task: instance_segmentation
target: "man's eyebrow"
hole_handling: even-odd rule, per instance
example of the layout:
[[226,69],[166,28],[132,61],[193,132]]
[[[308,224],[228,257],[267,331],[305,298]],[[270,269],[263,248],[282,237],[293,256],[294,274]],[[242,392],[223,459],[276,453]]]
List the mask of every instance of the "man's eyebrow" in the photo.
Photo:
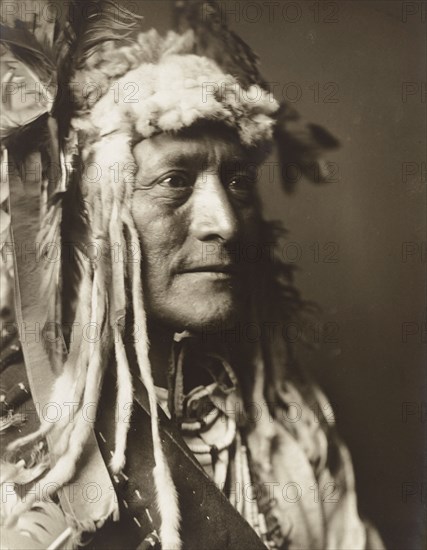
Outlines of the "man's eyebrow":
[[180,151],[170,152],[164,154],[161,159],[161,163],[165,163],[171,165],[177,164],[180,165],[186,165],[195,163],[203,161],[207,156],[203,153],[198,151],[190,152],[183,152],[181,149]]
[[202,162],[204,157],[200,152],[188,153],[176,150],[178,151],[171,151],[162,153],[162,155],[158,157],[156,156],[154,160],[143,163],[143,179],[150,179],[156,177],[159,173],[166,169],[177,167],[186,168],[192,168]]
[[[145,166],[145,171],[148,176],[160,169],[177,166],[186,168],[207,169],[208,161],[205,151],[187,151],[177,150],[163,153],[161,157],[156,159],[153,164],[148,162]],[[220,160],[219,170],[239,170],[254,169],[260,164],[253,160],[251,161],[250,156],[244,152],[240,154],[234,154]]]
[[246,153],[242,153],[241,155],[235,155],[230,158],[225,158],[221,163],[221,168],[240,169],[248,169],[246,168],[252,169],[258,167],[260,163],[253,159],[251,159],[250,155]]

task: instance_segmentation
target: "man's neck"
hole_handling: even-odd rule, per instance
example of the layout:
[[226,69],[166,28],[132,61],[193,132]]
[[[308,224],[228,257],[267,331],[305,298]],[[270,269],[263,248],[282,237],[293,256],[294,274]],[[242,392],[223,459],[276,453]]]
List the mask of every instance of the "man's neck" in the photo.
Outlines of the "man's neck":
[[[149,344],[149,356],[154,384],[159,387],[168,388],[168,377],[173,343],[176,331],[166,325],[153,321],[149,321],[147,328]],[[229,348],[221,334],[210,334],[204,336],[203,341],[206,347],[212,346],[215,350],[225,345]],[[233,359],[241,359],[245,355],[241,341],[237,346],[232,345],[229,351],[232,352],[234,347],[238,348],[239,352],[237,357]],[[237,365],[239,361],[233,361]]]

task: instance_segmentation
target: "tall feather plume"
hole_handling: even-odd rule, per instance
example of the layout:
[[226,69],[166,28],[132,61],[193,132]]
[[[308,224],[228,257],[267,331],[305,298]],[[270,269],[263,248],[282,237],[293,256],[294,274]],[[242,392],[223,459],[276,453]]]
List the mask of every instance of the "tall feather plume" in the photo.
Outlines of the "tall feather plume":
[[[74,321],[74,299],[70,304],[68,289],[72,288],[75,297],[82,287],[82,279],[87,270],[81,269],[84,246],[91,237],[83,200],[77,185],[82,173],[74,173],[79,155],[76,136],[70,133],[70,122],[74,107],[70,100],[68,88],[71,77],[77,66],[95,53],[96,47],[103,42],[115,40],[123,42],[132,30],[135,22],[126,11],[109,2],[57,1],[56,20],[47,22],[43,17],[50,1],[39,0],[38,13],[32,22],[15,20],[7,22],[2,38],[14,65],[10,73],[12,79],[17,67],[25,68],[26,86],[36,83],[42,88],[58,92],[49,97],[50,101],[29,118],[20,120],[7,136],[7,144],[18,163],[24,163],[28,154],[39,150],[42,161],[42,192],[40,196],[40,211],[44,214],[40,226],[34,228],[34,234],[39,233],[42,247],[53,242],[70,244],[71,255],[62,256],[62,262],[48,262],[49,269],[43,274],[44,289],[42,303],[47,304],[48,321],[61,322],[61,313],[66,315],[66,321]],[[48,482],[53,480],[52,488],[66,483],[74,473],[76,464],[91,427],[78,416],[76,423],[69,423],[56,444],[61,455],[60,462],[45,476]],[[78,387],[74,388],[69,375],[74,365],[66,366],[63,374],[57,378],[59,386],[54,388],[56,397],[70,390],[75,393],[78,402],[96,402],[99,395],[108,338],[103,338],[102,349],[95,350],[87,366],[87,375],[83,369],[78,379]],[[15,448],[31,442],[50,431],[50,427],[43,424],[39,431],[15,442]],[[10,519],[17,518],[31,506],[30,498],[25,503],[19,502]],[[63,313],[58,300],[64,281],[68,288],[62,295],[69,304]],[[63,200],[68,200],[69,208],[64,209],[67,215],[63,216]],[[55,354],[49,357],[53,363],[62,358]],[[76,428],[69,438],[69,427]],[[63,535],[61,531],[58,541],[60,545]],[[57,432],[61,433],[61,426],[57,426]],[[74,353],[71,344],[70,357]],[[44,541],[41,547],[48,548]],[[89,14],[85,8],[89,5]]]
[[[74,136],[69,135],[71,118],[74,107],[69,87],[73,73],[93,55],[98,47],[108,41],[119,41],[123,44],[136,27],[138,18],[125,9],[107,0],[96,0],[89,3],[82,0],[38,0],[34,10],[18,9],[1,23],[1,41],[9,50],[12,84],[19,81],[13,75],[19,77],[26,93],[32,89],[41,90],[39,96],[33,99],[38,105],[28,115],[28,120],[18,119],[15,127],[7,127],[8,144],[15,155],[24,160],[26,155],[22,148],[22,143],[36,143],[42,155],[43,163],[44,190],[40,197],[41,227],[35,229],[42,250],[60,243],[62,238],[67,244],[67,256],[59,262],[45,262],[41,291],[43,303],[48,304],[45,326],[60,326],[63,306],[66,321],[73,320],[75,299],[78,293],[81,277],[81,248],[75,248],[74,243],[86,242],[89,237],[81,199],[74,185],[68,193],[67,188],[72,178],[76,150],[73,151]],[[58,368],[63,359],[63,340],[59,338],[47,348],[51,362]],[[67,209],[66,218],[62,217],[62,204],[64,199],[78,199],[73,204],[75,208]],[[40,117],[40,127],[35,139],[30,139],[34,126],[34,117]],[[67,299],[61,304],[59,290],[64,286],[67,290]],[[12,110],[11,120],[17,119]],[[67,171],[65,164],[72,168]],[[84,232],[85,240],[80,239]],[[65,334],[66,342],[70,335]]]
[[74,53],[75,61],[75,69],[79,69],[96,50],[99,46],[107,41],[126,41],[131,35],[137,27],[140,18],[123,7],[108,0],[97,0],[90,5],[84,0],[74,0],[74,15],[71,24],[76,37],[74,44],[76,45]]
[[[176,29],[181,32],[192,28],[196,37],[194,53],[212,58],[223,70],[236,77],[243,86],[247,87],[255,83],[268,90],[269,86],[259,69],[259,58],[245,42],[233,31],[228,27],[221,3],[215,0],[175,0],[174,17]],[[330,180],[329,164],[322,158],[323,153],[338,147],[339,143],[325,128],[308,122],[294,109],[283,100],[276,116],[275,137],[281,168],[283,188],[288,193],[294,192],[296,178],[287,175],[292,171],[286,168],[296,166],[312,183],[324,183]]]

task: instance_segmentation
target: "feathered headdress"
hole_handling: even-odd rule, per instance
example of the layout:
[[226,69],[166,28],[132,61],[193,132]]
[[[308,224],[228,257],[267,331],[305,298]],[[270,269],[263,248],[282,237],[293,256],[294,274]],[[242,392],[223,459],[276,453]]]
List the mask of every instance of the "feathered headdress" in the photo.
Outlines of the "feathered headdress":
[[[195,34],[194,53],[208,57],[216,61],[223,71],[234,76],[244,88],[248,88],[254,84],[268,90],[270,86],[259,70],[259,58],[247,44],[234,32],[228,27],[221,3],[215,0],[208,1],[190,0],[176,0],[174,14],[175,27],[180,33],[191,28]],[[280,161],[283,187],[286,192],[292,192],[295,188],[295,179],[287,179],[287,166],[297,166],[302,174],[314,183],[326,183],[330,177],[328,165],[323,156],[325,152],[337,148],[339,143],[325,128],[307,121],[291,106],[283,99],[275,115],[274,136]]]
[[[94,429],[81,412],[87,404],[97,402],[113,340],[118,374],[116,444],[110,467],[116,472],[124,466],[128,424],[122,416],[127,403],[133,402],[132,380],[123,340],[124,319],[128,308],[125,287],[130,284],[134,323],[142,330],[146,325],[140,264],[134,266],[111,260],[111,243],[118,243],[125,251],[128,238],[139,247],[139,239],[129,206],[136,167],[131,148],[135,138],[141,139],[163,131],[176,131],[202,119],[220,120],[237,131],[243,143],[252,146],[277,141],[282,162],[297,162],[306,173],[307,161],[320,162],[319,152],[337,144],[326,131],[302,122],[298,114],[283,103],[279,108],[259,72],[256,56],[245,43],[220,20],[218,2],[175,2],[175,17],[179,34],[169,33],[164,39],[154,31],[130,37],[136,26],[135,16],[107,1],[92,2],[89,14],[83,1],[37,3],[49,10],[58,8],[52,17],[23,22],[18,16],[1,28],[5,51],[5,89],[9,90],[0,125],[4,156],[8,147],[18,173],[10,177],[9,202],[12,206],[12,229],[16,234],[38,236],[44,255],[59,249],[62,260],[34,266],[34,272],[43,282],[43,300],[35,300],[25,287],[31,277],[14,250],[15,270],[22,301],[17,300],[18,319],[42,319],[46,334],[68,321],[91,320],[102,332],[95,343],[59,332],[44,341],[50,344],[45,351],[55,375],[48,374],[48,364],[42,367],[44,387],[51,379],[51,393],[41,386],[31,371],[37,367],[27,351],[27,365],[34,399],[54,400],[62,406],[61,420],[54,424],[42,420],[39,431],[14,443],[16,448],[47,435],[52,453],[59,457],[43,480],[53,490],[68,483],[76,471],[76,465]],[[155,465],[154,476],[160,515],[168,502],[169,516],[162,518],[160,534],[164,548],[180,548],[179,513],[174,487],[159,436],[156,399],[149,360],[146,330],[135,346],[141,377],[149,393]],[[17,191],[17,180],[25,181],[29,159],[40,166],[36,186],[31,188],[31,199],[39,201],[30,234],[21,231],[17,225],[30,210]],[[112,82],[123,85],[131,81],[143,84],[135,93],[136,102],[119,102],[111,91]],[[28,91],[33,85],[36,92],[22,109],[16,103],[15,90]],[[92,161],[101,168],[102,181],[94,184],[84,169]],[[72,419],[64,406],[70,399],[80,405]],[[102,520],[115,511],[113,506],[106,502]],[[110,169],[117,158],[120,177],[115,178]],[[64,246],[69,244],[74,253],[64,258]],[[32,505],[30,497],[14,513]],[[101,250],[101,257],[94,257],[88,250]],[[62,301],[66,287],[67,304]],[[38,346],[38,362],[43,354]],[[6,188],[8,170],[3,180]]]

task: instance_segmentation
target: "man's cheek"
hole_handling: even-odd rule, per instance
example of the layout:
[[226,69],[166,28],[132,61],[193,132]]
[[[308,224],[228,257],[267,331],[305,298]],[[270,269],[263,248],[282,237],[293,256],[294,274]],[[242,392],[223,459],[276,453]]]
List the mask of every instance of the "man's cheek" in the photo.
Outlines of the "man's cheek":
[[163,217],[147,219],[144,224],[140,224],[139,231],[142,247],[143,256],[148,263],[153,266],[163,265],[172,254],[173,249],[177,246],[174,242],[174,232],[169,224],[163,221]]
[[260,225],[257,217],[253,216],[246,218],[245,223],[242,223],[239,241],[235,254],[237,255],[239,263],[244,265],[247,267],[252,264],[252,258],[259,255],[262,244],[260,241]]
[[241,234],[244,240],[250,240],[252,241],[257,238],[260,233],[260,226],[261,222],[258,210],[253,204],[244,209],[240,213],[240,220]]

